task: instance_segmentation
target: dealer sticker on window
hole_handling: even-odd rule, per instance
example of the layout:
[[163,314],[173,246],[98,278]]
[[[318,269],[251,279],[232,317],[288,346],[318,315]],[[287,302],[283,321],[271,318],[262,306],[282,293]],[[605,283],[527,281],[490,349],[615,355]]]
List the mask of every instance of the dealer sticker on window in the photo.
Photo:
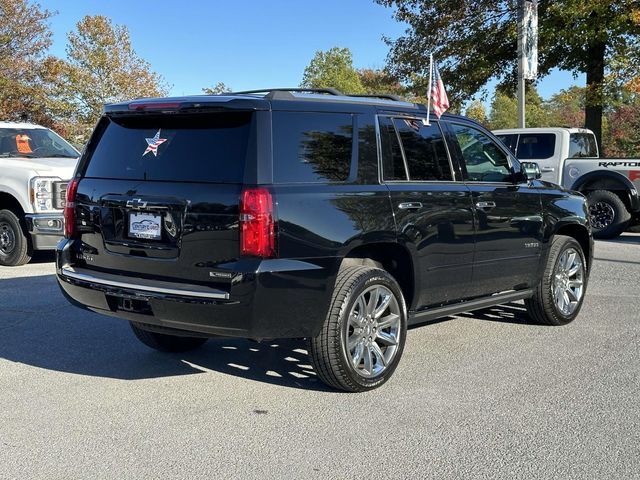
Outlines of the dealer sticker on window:
[[136,238],[158,240],[161,238],[161,216],[159,215],[147,213],[135,213],[131,212],[129,219],[129,236]]

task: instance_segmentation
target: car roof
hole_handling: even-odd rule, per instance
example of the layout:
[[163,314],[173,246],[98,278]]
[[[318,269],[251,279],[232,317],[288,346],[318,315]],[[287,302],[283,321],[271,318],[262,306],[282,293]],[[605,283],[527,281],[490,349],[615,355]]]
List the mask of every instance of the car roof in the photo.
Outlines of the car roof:
[[[157,98],[145,98],[114,104],[105,105],[105,113],[132,113],[143,110],[164,111],[178,108],[201,109],[216,108],[227,109],[276,110],[321,111],[335,111],[355,113],[364,112],[399,112],[409,114],[427,114],[426,105],[406,101],[392,95],[346,95],[333,89],[278,88],[207,95],[199,95]],[[445,118],[458,116],[445,113]]]
[[4,128],[27,129],[44,129],[46,128],[39,125],[29,123],[21,122],[4,122],[0,121],[0,128]]

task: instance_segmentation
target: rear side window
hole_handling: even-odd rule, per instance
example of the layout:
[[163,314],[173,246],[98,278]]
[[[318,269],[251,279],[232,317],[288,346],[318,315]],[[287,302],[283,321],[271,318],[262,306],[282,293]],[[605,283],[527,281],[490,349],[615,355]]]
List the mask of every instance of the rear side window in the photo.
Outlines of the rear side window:
[[[380,118],[383,147],[383,159],[384,179],[390,180],[431,181],[449,181],[453,179],[447,152],[442,134],[437,124],[425,125],[418,119],[406,119],[396,118],[392,120],[385,118]],[[409,174],[405,173],[405,164]],[[384,142],[389,143],[385,148]]]
[[272,117],[273,139],[273,169],[274,181],[278,183],[321,182],[344,182],[350,177],[353,140],[353,119],[350,114],[295,112],[274,111]]
[[85,172],[86,177],[140,180],[229,183],[242,183],[248,151],[255,151],[248,146],[254,141],[253,113],[249,112],[230,112],[217,114],[157,115],[147,115],[105,118],[99,126],[100,137],[92,152]]
[[554,155],[556,143],[556,135],[552,133],[539,133],[535,134],[521,134],[520,137],[517,148],[517,158],[521,160],[546,159],[550,158]]
[[597,157],[598,155],[596,141],[594,135],[587,133],[570,133],[569,158],[588,157]]

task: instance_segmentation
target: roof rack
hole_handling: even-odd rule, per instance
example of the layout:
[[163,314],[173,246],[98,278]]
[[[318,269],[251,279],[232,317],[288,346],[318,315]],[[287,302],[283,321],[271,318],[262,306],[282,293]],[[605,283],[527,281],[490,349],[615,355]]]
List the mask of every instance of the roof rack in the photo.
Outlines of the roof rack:
[[285,95],[293,92],[308,93],[315,93],[326,94],[336,96],[342,96],[368,98],[376,98],[395,101],[406,101],[398,95],[388,94],[345,94],[334,88],[266,88],[264,89],[259,89],[242,91],[225,93],[226,95],[233,94],[244,94],[267,93],[266,98],[273,99],[283,95],[278,95],[278,92],[283,92]]
[[336,96],[340,96],[345,95],[337,89],[329,88],[266,88],[264,89],[249,90],[243,91],[233,92],[229,92],[229,94],[246,94],[263,93],[267,93],[267,96],[271,95],[272,97],[275,92],[301,92],[316,93],[327,94]]
[[347,96],[358,97],[373,98],[377,98],[396,101],[405,101],[403,98],[397,95],[391,94],[352,94]]

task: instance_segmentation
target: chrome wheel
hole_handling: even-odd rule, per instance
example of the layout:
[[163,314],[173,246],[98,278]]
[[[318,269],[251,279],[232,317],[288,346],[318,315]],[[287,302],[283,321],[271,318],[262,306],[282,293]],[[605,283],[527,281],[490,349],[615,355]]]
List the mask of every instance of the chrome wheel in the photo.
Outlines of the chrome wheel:
[[11,226],[7,223],[2,222],[4,223],[0,223],[0,253],[8,255],[14,250],[15,246],[15,234]]
[[584,289],[585,270],[583,261],[579,252],[573,248],[567,248],[560,256],[556,264],[552,286],[552,293],[555,304],[559,312],[565,316],[569,316],[575,312],[579,305],[583,295]]
[[600,201],[588,206],[591,226],[597,229],[605,229],[614,222],[615,216],[614,208],[607,202]]
[[360,294],[350,311],[344,334],[347,356],[354,370],[360,375],[367,378],[378,376],[391,364],[398,350],[401,332],[401,313],[399,303],[396,297],[386,286],[376,285],[368,288]]

